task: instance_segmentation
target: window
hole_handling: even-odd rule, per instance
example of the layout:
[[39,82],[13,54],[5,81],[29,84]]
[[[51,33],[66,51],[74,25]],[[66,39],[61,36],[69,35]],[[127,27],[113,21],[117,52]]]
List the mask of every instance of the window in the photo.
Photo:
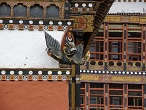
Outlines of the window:
[[90,48],[90,59],[104,60],[104,41],[103,32],[99,32],[93,41]]
[[93,97],[94,96],[90,97],[90,104],[104,104],[104,100],[103,96],[97,96]]
[[129,97],[128,100],[128,105],[131,106],[142,106],[142,98],[133,97]]
[[128,84],[128,108],[131,109],[142,109],[142,107],[143,103],[142,105],[143,101],[141,100],[143,100],[143,96],[142,93],[143,95],[143,90],[142,85],[138,84]]
[[[108,83],[93,83],[85,82],[87,83],[82,82],[81,84],[82,86],[81,91],[81,110],[85,110],[88,106],[89,110],[103,110],[105,109],[105,105],[109,107],[107,108],[110,110],[124,110],[123,106],[127,108],[127,110],[142,110],[144,105],[144,95],[141,94],[144,94],[143,89],[144,88],[142,84],[126,84]],[[83,86],[84,85],[86,86]]]
[[128,42],[128,53],[141,53],[141,42]]
[[117,97],[111,96],[110,99],[110,104],[113,105],[122,105],[122,102],[123,98],[121,97]]
[[122,60],[122,54],[118,54],[121,53],[122,53],[122,42],[117,42],[113,40],[112,42],[110,39],[109,43],[109,47],[108,45],[109,49],[109,60]]
[[58,7],[54,5],[49,5],[51,6],[47,7],[47,18],[59,18],[59,8]]
[[40,7],[42,6],[35,4],[37,5],[32,6],[30,9],[30,17],[39,18],[43,18],[43,7]]
[[0,16],[6,17],[10,16],[11,10],[10,6],[5,3],[1,3],[3,4],[0,4]]
[[26,6],[21,5],[23,4],[19,4],[15,6],[14,9],[14,17],[26,17],[27,15],[27,10]]

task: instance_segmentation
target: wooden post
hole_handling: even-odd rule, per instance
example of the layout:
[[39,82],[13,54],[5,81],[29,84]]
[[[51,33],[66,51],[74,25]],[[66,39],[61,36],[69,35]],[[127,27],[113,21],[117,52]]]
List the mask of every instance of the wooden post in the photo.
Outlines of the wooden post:
[[72,69],[71,78],[71,92],[70,90],[71,94],[71,110],[75,110],[76,106],[75,108],[75,80],[76,74],[75,69],[75,65],[72,65]]
[[71,81],[70,87],[71,91],[70,90],[71,98],[71,106],[70,110],[80,110],[80,65],[72,65],[72,68]]
[[76,65],[75,67],[76,71],[76,92],[75,90],[76,97],[76,101],[75,99],[76,103],[76,110],[80,110],[80,99],[81,101],[80,92],[80,82],[81,84],[80,79],[80,65]]

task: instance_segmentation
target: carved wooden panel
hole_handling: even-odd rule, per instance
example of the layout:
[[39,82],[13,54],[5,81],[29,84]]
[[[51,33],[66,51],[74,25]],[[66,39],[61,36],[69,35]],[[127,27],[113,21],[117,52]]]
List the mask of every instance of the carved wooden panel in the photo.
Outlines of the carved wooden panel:
[[93,15],[84,15],[82,16],[71,16],[72,19],[74,19],[73,28],[75,30],[81,30],[85,32],[92,32],[93,30],[93,19],[94,19]]

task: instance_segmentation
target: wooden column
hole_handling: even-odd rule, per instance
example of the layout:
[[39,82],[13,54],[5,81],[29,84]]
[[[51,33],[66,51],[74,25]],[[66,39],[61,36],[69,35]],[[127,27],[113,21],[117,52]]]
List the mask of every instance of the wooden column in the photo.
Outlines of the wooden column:
[[14,15],[14,6],[11,6],[11,11],[10,16],[13,17]]
[[104,94],[105,92],[104,99],[105,101],[104,106],[104,110],[108,110],[109,104],[109,84],[105,83],[107,84],[104,84]]
[[142,59],[143,57],[142,61],[143,63],[142,67],[142,71],[145,71],[145,61],[146,63],[145,58],[145,48],[146,44],[145,46],[146,40],[146,29],[145,25],[142,25],[142,38],[143,40],[142,45],[143,49],[142,52],[143,50]]
[[146,84],[144,84],[143,88],[144,86],[144,110],[146,110]]
[[71,91],[70,92],[71,96],[71,100],[70,103],[71,101],[71,106],[70,110],[80,110],[80,99],[81,101],[80,94],[80,65],[72,65],[72,69],[71,80],[71,86],[70,87]]
[[105,51],[104,55],[105,61],[104,59],[105,65],[105,69],[103,70],[107,70],[107,66],[108,52],[108,23],[104,23],[104,38],[105,42],[104,46],[105,44],[104,53]]
[[76,75],[75,70],[75,65],[72,65],[72,69],[71,78],[71,85],[70,86],[72,87],[70,87],[71,101],[71,106],[70,110],[75,110],[76,106],[75,108],[75,79]]
[[126,110],[127,110],[128,99],[127,97],[128,93],[127,95],[128,92],[127,91],[128,87],[127,89],[127,84],[123,84],[123,109]]
[[91,83],[85,83],[85,99],[86,97],[85,102],[85,108],[86,106],[85,110],[89,110],[89,84]]
[[75,95],[76,97],[75,98],[76,104],[75,102],[76,108],[76,110],[80,110],[80,104],[81,106],[80,100],[81,102],[80,91],[80,87],[81,89],[80,84],[81,84],[80,77],[80,65],[76,65],[75,67],[76,71],[76,83],[75,87],[76,85]]
[[127,52],[126,47],[127,43],[126,45],[127,41],[126,39],[127,37],[127,25],[125,24],[123,24],[123,33],[124,45],[123,44],[124,48],[124,51],[123,49],[124,53],[124,65],[123,63],[124,68],[122,69],[126,70],[126,50]]

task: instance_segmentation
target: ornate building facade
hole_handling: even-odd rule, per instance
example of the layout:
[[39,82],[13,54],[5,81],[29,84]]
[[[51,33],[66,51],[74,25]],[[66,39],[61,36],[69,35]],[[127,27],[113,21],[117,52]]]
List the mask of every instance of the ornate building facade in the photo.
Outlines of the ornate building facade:
[[[34,110],[42,110],[46,109],[53,110],[68,110],[69,108],[72,110],[115,110],[119,109],[124,110],[145,110],[146,108],[146,63],[146,15],[145,10],[146,0],[36,0],[1,0],[0,3],[0,61],[0,96],[1,98],[0,109],[5,110],[21,110]],[[71,68],[65,65],[66,68],[60,68],[59,63],[47,55],[44,34],[44,30],[57,39],[60,40],[64,32],[68,30],[72,32],[76,40],[79,39],[84,42],[84,51],[83,58],[87,52],[90,53],[90,58],[84,63],[86,64],[80,66],[80,71],[75,71],[74,66]],[[74,90],[76,86],[76,91]]]
[[[116,1],[111,8],[102,25],[101,26],[99,31],[97,35],[94,39],[90,48],[90,58],[88,62],[83,66],[81,66],[81,71],[80,69],[82,82],[81,85],[81,105],[83,109],[96,110],[137,110],[145,110],[146,105],[145,92],[146,94],[145,87],[146,89],[145,82],[145,73],[146,75],[145,68],[145,64],[146,58],[145,60],[146,53],[145,55],[146,27],[146,16],[144,4],[145,5],[145,1],[128,1]],[[135,5],[137,8],[134,9]]]

